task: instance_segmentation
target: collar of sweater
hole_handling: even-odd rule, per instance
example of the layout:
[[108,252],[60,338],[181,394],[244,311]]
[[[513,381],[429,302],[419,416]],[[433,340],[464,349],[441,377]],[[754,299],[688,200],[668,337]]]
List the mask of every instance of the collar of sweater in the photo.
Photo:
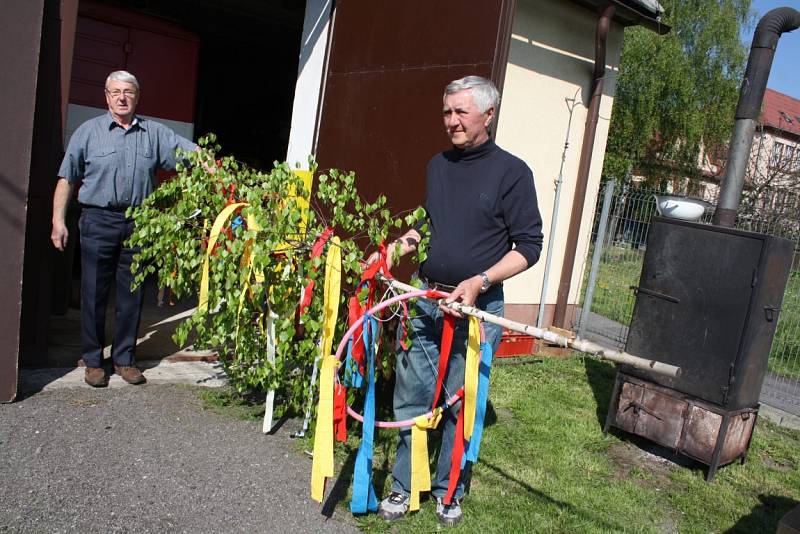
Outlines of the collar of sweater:
[[481,159],[487,156],[496,149],[496,145],[491,138],[479,146],[466,149],[460,149],[455,147],[445,153],[448,160],[453,161],[473,161]]

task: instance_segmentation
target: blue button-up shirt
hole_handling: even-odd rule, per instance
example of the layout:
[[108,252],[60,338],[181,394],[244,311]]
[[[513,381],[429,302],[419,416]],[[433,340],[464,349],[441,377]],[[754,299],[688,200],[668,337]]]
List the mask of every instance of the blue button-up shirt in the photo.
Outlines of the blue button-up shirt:
[[192,151],[197,147],[194,143],[176,134],[169,128],[157,122],[136,116],[127,131],[112,119],[110,112],[83,123],[72,135],[58,174],[59,178],[65,178],[71,183],[82,182],[77,199],[81,204],[104,208],[120,208],[140,205],[157,185],[156,172],[158,168],[170,171],[176,168],[176,148]]

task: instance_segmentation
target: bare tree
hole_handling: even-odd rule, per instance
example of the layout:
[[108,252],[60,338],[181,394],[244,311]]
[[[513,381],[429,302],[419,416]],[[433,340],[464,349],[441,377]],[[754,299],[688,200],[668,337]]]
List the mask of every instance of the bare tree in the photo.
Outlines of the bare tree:
[[795,135],[781,130],[776,132],[764,130],[763,126],[754,140],[739,213],[740,222],[749,221],[751,229],[781,235],[798,235],[800,231],[800,143],[794,140]]

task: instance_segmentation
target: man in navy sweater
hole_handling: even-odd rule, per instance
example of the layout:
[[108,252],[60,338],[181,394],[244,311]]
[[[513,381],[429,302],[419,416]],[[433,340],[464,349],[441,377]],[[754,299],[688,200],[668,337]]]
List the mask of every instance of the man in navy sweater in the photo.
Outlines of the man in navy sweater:
[[[490,129],[499,101],[499,92],[489,80],[474,75],[450,82],[443,97],[443,123],[454,148],[434,156],[428,164],[426,207],[430,237],[427,258],[419,267],[419,277],[426,286],[451,293],[447,301],[477,307],[495,315],[503,316],[503,281],[531,267],[538,260],[542,246],[542,222],[538,207],[532,172],[524,162],[497,146],[490,137]],[[398,351],[393,413],[398,421],[419,416],[430,409],[437,381],[437,363],[445,313],[457,316],[451,355],[444,380],[442,396],[447,399],[463,385],[468,324],[461,314],[423,299],[417,299],[410,349]],[[450,465],[458,406],[446,411],[441,422],[442,442],[431,492],[437,503],[436,515],[444,525],[454,525],[462,519],[460,502],[464,492],[464,481],[459,479],[450,505],[443,502],[449,483]],[[399,519],[408,512],[410,487],[410,430],[400,431],[391,492],[379,505],[378,515],[387,520]],[[421,239],[419,228],[412,228],[389,246],[389,263],[396,251],[402,256],[414,251]],[[486,340],[497,351],[503,328],[485,323]],[[378,260],[374,253],[367,263]]]

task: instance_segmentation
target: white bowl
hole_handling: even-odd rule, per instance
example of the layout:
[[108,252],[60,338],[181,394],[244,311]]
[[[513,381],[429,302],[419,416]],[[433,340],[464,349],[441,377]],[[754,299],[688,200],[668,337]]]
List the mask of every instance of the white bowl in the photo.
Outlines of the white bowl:
[[699,221],[709,204],[703,200],[674,196],[654,195],[656,201],[657,213],[661,216],[688,221]]

